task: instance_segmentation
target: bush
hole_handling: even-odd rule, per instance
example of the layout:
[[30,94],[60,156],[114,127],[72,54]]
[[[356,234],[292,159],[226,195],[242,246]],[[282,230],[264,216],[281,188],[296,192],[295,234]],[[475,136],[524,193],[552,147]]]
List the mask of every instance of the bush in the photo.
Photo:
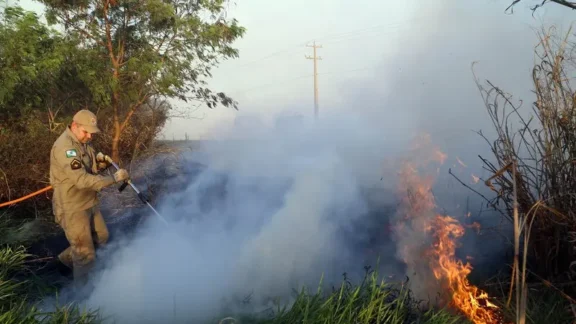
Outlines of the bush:
[[[20,120],[18,124],[10,128],[5,128],[0,137],[0,202],[9,201],[26,195],[41,189],[49,185],[49,153],[53,143],[60,134],[49,130],[46,123],[40,118],[39,112],[33,112]],[[25,202],[17,205],[33,215],[39,210],[44,210],[51,207],[50,192],[34,197]]]

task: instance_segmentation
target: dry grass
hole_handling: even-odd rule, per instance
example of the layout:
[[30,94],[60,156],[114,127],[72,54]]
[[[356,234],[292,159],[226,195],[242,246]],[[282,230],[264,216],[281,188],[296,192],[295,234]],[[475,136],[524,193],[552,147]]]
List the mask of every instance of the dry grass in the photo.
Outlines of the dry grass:
[[[536,62],[533,72],[534,91],[536,99],[532,106],[534,115],[528,118],[520,112],[522,104],[514,103],[511,96],[488,81],[487,90],[476,80],[497,135],[495,140],[491,141],[480,132],[480,134],[491,146],[495,162],[482,157],[485,168],[495,174],[485,182],[497,195],[488,203],[498,210],[514,224],[514,256],[508,301],[509,305],[515,292],[516,323],[525,323],[528,298],[528,282],[537,281],[549,283],[553,280],[558,281],[573,282],[575,273],[571,268],[576,258],[574,246],[576,234],[576,136],[576,94],[572,89],[571,75],[576,62],[572,54],[575,47],[571,40],[571,29],[562,37],[552,28],[538,32],[539,42],[535,48]],[[569,296],[575,292],[574,285],[570,284],[556,289],[573,304],[574,300]]]

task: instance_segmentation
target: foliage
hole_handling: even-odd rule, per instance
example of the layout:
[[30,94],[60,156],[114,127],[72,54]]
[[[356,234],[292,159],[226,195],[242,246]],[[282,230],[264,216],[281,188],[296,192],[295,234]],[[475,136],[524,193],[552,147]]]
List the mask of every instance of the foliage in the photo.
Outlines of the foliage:
[[[68,54],[71,44],[59,35],[42,24],[35,13],[25,11],[19,7],[6,7],[0,25],[0,74],[2,78],[0,85],[0,134],[7,131],[7,127],[21,131],[25,130],[25,125],[15,124],[19,119],[36,110],[47,112],[51,107],[63,105],[65,101],[56,99],[60,97],[64,98],[61,88],[52,85],[57,75],[71,72],[67,68],[69,64]],[[75,88],[65,89],[72,97]],[[69,85],[77,82],[73,77]]]
[[88,0],[71,2],[63,0],[41,0],[47,7],[47,18],[50,23],[58,23],[65,27],[65,34],[80,43],[83,51],[76,64],[82,79],[89,88],[95,105],[104,115],[111,116],[113,133],[111,145],[112,158],[118,161],[121,138],[134,113],[152,98],[170,98],[205,103],[211,108],[219,104],[236,107],[236,103],[223,93],[212,93],[204,79],[211,76],[211,69],[222,59],[232,58],[238,55],[237,50],[231,47],[231,43],[243,35],[245,29],[238,25],[236,20],[225,18],[226,0],[185,1],[137,0]]
[[[0,72],[2,79],[0,86],[0,116],[1,120],[21,117],[24,110],[40,98],[33,95],[36,89],[29,87],[40,79],[45,78],[56,71],[64,59],[59,47],[60,39],[44,26],[40,24],[35,13],[27,12],[18,7],[7,7],[3,16],[3,20],[0,24]],[[24,88],[31,93],[24,99],[31,104],[13,105],[8,104],[14,99],[23,100],[18,96]]]

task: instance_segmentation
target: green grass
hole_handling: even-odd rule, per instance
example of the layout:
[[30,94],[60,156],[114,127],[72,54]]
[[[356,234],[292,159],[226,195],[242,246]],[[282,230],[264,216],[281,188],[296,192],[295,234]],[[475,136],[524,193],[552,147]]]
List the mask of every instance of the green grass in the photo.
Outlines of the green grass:
[[27,263],[32,256],[26,253],[26,245],[34,241],[34,238],[38,239],[39,228],[36,222],[16,222],[10,219],[8,213],[0,213],[0,323],[4,324],[67,323],[97,323],[99,318],[95,312],[81,311],[76,305],[69,305],[58,307],[55,311],[46,313],[39,310],[34,304],[44,296],[55,291],[56,287],[36,276]]
[[430,308],[415,300],[411,295],[410,291],[401,284],[397,285],[379,280],[377,272],[373,271],[367,273],[364,280],[360,285],[353,286],[345,278],[339,288],[334,288],[326,293],[319,288],[311,294],[305,287],[298,293],[293,304],[289,307],[280,305],[266,314],[238,316],[239,323],[270,324],[290,324],[294,323],[319,324],[340,324],[353,323],[357,324],[396,323],[448,324],[469,323],[466,319],[455,315],[446,310]]
[[21,246],[14,248],[7,246],[3,246],[0,250],[0,323],[6,324],[51,323],[96,323],[98,318],[97,314],[93,312],[80,311],[79,308],[72,305],[57,308],[55,311],[47,313],[42,312],[32,303],[51,291],[50,286],[35,279],[32,273],[29,273],[29,270],[24,261],[30,256],[25,253],[25,248]]

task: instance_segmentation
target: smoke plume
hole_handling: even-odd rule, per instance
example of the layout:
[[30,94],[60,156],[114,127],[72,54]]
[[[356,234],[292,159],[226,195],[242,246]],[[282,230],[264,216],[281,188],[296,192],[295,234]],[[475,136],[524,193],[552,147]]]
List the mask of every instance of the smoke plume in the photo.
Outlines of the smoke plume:
[[[429,298],[432,290],[423,289],[432,275],[423,268],[420,251],[428,246],[416,229],[393,233],[390,228],[401,220],[402,214],[397,211],[399,165],[395,159],[408,149],[409,136],[392,136],[390,128],[371,128],[360,118],[326,116],[316,124],[285,128],[261,127],[249,134],[240,129],[222,132],[220,138],[204,143],[188,153],[181,153],[180,168],[205,166],[178,191],[174,183],[187,179],[165,179],[171,192],[162,197],[156,208],[168,221],[168,226],[151,213],[133,235],[119,236],[97,255],[99,264],[86,291],[84,304],[121,323],[139,323],[201,321],[215,322],[218,318],[241,312],[261,312],[275,305],[274,300],[288,306],[293,300],[293,290],[305,287],[315,290],[322,280],[326,287],[340,284],[344,271],[350,280],[357,283],[362,277],[365,266],[377,266],[381,275],[401,280],[407,275],[420,284],[418,297]],[[158,158],[149,161],[155,170],[171,167]],[[419,215],[424,221],[428,214]]]
[[[243,131],[234,129],[182,156],[181,166],[206,165],[181,191],[172,190],[157,204],[159,213],[168,220],[168,226],[150,214],[135,234],[125,237],[119,236],[98,254],[99,268],[93,275],[85,302],[86,307],[97,308],[121,323],[181,322],[185,320],[206,320],[240,311],[262,311],[272,306],[275,298],[287,305],[292,301],[294,291],[305,286],[315,291],[321,280],[328,286],[340,284],[344,271],[353,282],[361,279],[365,265],[375,266],[379,256],[382,274],[402,277],[401,265],[393,255],[395,247],[385,230],[388,215],[382,213],[387,204],[392,209],[394,183],[383,177],[383,161],[394,156],[405,144],[402,136],[392,141],[386,130],[367,127],[360,119],[346,119],[337,116],[324,118],[314,125],[283,128],[263,127],[248,135]],[[155,168],[167,168],[157,158]],[[241,302],[250,297],[248,305]]]

